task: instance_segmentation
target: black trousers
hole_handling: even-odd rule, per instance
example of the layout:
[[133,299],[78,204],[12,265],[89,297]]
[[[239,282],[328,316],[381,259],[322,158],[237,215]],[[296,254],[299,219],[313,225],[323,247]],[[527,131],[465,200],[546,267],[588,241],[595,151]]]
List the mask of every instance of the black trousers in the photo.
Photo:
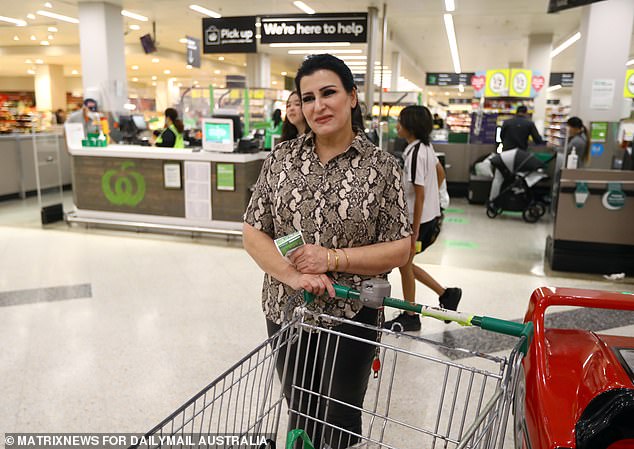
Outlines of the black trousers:
[[[290,413],[288,430],[299,428],[307,432],[316,449],[323,448],[325,444],[334,449],[344,449],[360,441],[349,432],[359,434],[362,432],[361,412],[352,408],[348,404],[361,408],[367,388],[372,363],[375,353],[375,346],[362,342],[325,333],[312,333],[302,331],[300,341],[293,342],[289,352],[285,346],[281,351],[276,366],[278,374],[282,380],[285,363],[288,369],[282,386],[289,408],[300,413]],[[348,324],[343,324],[333,328],[334,331],[376,342],[377,331]],[[376,326],[378,310],[363,307],[352,321]],[[267,320],[267,328],[269,336],[279,330],[281,326]],[[293,391],[292,385],[309,392]],[[348,432],[337,431],[333,426],[344,429]],[[334,400],[329,400],[318,395],[322,394]],[[326,421],[326,426],[316,420]],[[297,361],[297,373],[294,372]]]

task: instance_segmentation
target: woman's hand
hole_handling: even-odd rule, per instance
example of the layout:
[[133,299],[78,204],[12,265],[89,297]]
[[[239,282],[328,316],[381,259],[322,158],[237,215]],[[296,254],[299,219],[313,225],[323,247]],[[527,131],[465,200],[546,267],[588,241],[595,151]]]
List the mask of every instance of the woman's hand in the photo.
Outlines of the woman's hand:
[[305,244],[294,251],[288,256],[290,261],[291,261],[298,271],[304,274],[321,274],[329,271],[328,262],[328,249],[321,246],[310,244]]
[[331,298],[335,298],[335,291],[331,280],[324,274],[307,274],[297,273],[297,276],[293,277],[289,283],[289,286],[295,290],[305,290],[316,295],[322,295],[326,290]]

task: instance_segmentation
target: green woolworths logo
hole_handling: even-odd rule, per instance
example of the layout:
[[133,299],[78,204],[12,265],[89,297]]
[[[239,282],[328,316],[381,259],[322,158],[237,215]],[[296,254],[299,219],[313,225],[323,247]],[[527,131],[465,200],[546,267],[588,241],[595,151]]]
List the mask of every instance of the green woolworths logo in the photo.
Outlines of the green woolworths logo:
[[143,200],[145,193],[146,186],[144,177],[136,171],[127,171],[128,168],[134,168],[134,163],[130,161],[122,162],[120,169],[113,169],[106,171],[102,177],[102,190],[105,196],[110,203],[116,205],[122,205],[135,206]]

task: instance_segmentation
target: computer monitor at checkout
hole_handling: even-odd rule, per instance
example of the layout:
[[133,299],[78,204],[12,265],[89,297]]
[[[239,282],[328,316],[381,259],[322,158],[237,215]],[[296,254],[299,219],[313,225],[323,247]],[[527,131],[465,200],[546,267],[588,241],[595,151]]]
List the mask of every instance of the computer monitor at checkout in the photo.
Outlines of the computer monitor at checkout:
[[201,120],[202,134],[202,144],[203,150],[207,151],[230,152],[234,152],[233,131],[233,122],[231,119],[209,118],[205,118]]

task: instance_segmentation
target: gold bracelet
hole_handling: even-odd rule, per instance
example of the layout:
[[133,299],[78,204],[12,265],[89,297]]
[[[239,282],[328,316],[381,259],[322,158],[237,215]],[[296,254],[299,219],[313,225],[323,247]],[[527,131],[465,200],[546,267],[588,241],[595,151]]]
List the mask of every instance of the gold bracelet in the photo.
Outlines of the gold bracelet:
[[330,271],[330,250],[327,250],[327,271]]
[[348,270],[350,266],[350,262],[347,254],[345,250],[345,249],[342,248],[342,251],[346,259],[346,270]]
[[338,271],[339,260],[339,256],[336,250],[333,250],[335,255],[335,266],[333,271]]

